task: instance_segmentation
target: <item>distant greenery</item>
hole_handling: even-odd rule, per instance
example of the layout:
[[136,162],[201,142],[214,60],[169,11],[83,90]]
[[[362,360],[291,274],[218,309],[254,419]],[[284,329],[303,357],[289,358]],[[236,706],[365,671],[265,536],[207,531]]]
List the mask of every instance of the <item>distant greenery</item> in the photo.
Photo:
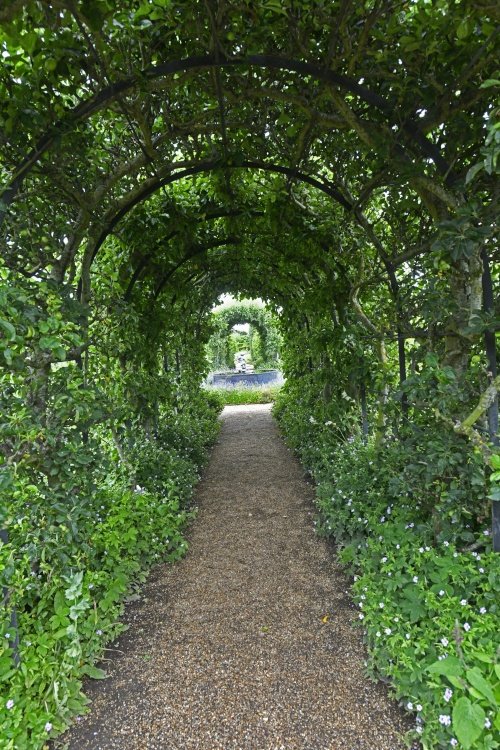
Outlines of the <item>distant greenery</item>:
[[[246,362],[254,365],[255,369],[270,368],[276,367],[279,356],[281,341],[276,317],[269,308],[253,300],[241,300],[213,312],[211,318],[213,331],[206,348],[208,360],[212,371],[218,371],[234,368],[234,356],[237,351],[246,350],[250,355]],[[248,333],[233,330],[234,325],[249,324],[249,329]]]
[[266,385],[257,387],[211,388],[209,392],[217,395],[220,399],[223,405],[265,404],[274,402],[278,395],[282,386],[280,385]]

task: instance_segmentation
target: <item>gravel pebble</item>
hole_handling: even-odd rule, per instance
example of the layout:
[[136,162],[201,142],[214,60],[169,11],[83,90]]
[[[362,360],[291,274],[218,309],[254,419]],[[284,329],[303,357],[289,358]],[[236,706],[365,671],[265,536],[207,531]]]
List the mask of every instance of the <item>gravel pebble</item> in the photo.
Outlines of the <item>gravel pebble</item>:
[[297,461],[285,447],[266,405],[225,408],[221,435],[195,497],[200,512],[189,533],[190,551],[176,566],[157,565],[144,586],[140,600],[127,606],[126,619],[129,626],[103,665],[110,677],[104,681],[88,681],[86,691],[92,701],[91,712],[62,737],[70,750],[403,750],[402,733],[409,728],[408,720],[382,687],[367,680],[363,671],[365,652],[355,610],[346,592],[348,584],[327,543],[315,536],[312,520],[313,491]]

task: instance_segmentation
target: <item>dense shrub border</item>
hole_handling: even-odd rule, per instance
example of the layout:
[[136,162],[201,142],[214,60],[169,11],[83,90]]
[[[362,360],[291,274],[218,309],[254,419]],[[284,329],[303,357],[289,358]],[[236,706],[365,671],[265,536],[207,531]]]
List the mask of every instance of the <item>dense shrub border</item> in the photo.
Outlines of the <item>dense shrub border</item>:
[[298,453],[317,484],[318,532],[335,540],[341,560],[353,576],[353,596],[359,608],[359,617],[369,652],[369,672],[375,678],[388,680],[397,698],[415,717],[415,727],[407,740],[419,739],[424,749],[453,747],[465,749],[492,750],[500,747],[500,714],[499,618],[500,558],[490,551],[488,528],[483,529],[481,538],[470,545],[459,543],[458,529],[441,535],[436,545],[417,498],[412,492],[402,493],[400,480],[401,462],[397,445],[379,451],[355,438],[343,442],[331,420],[321,423],[311,414],[282,398],[274,410],[289,443]]
[[94,665],[109,643],[125,628],[120,619],[126,598],[132,588],[145,580],[148,568],[161,561],[174,562],[188,550],[182,529],[193,514],[188,504],[209,448],[218,433],[217,416],[220,406],[216,398],[205,396],[190,410],[164,419],[156,437],[136,445],[130,459],[135,465],[135,475],[140,483],[133,488],[120,479],[120,469],[107,477],[81,510],[77,505],[60,507],[58,517],[33,485],[17,486],[11,513],[17,520],[11,526],[10,543],[0,546],[0,579],[10,592],[9,610],[15,607],[18,614],[20,638],[20,666],[15,666],[12,645],[13,633],[6,609],[0,624],[0,680],[2,684],[2,700],[0,706],[0,743],[3,750],[34,750],[65,729],[72,718],[85,710],[86,700],[82,692],[82,679],[86,676],[97,679],[105,677],[105,673]]

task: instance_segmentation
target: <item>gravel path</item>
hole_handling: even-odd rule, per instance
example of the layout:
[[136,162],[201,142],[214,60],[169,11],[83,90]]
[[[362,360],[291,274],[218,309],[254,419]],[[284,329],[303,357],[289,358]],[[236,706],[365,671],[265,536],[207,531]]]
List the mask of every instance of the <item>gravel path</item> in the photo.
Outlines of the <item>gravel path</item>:
[[302,470],[280,438],[267,406],[227,407],[223,415],[223,429],[197,493],[200,512],[190,532],[190,553],[174,566],[157,566],[143,589],[143,597],[126,610],[130,629],[119,638],[118,650],[107,665],[109,680],[89,683],[87,691],[93,702],[91,713],[62,738],[73,750],[404,750],[401,734],[408,728],[407,720],[381,686],[367,682],[363,674],[364,651],[354,609],[347,594],[347,582],[325,542],[313,534],[313,489],[305,482]]

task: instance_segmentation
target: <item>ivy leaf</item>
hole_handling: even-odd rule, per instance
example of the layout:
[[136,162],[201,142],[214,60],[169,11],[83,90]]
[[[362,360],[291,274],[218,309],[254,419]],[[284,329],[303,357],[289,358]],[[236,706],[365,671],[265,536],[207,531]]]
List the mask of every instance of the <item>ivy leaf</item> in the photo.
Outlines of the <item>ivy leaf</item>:
[[469,750],[473,745],[483,731],[485,719],[485,713],[481,706],[472,703],[468,698],[463,696],[459,698],[454,707],[452,717],[452,726],[458,740],[465,750]]

